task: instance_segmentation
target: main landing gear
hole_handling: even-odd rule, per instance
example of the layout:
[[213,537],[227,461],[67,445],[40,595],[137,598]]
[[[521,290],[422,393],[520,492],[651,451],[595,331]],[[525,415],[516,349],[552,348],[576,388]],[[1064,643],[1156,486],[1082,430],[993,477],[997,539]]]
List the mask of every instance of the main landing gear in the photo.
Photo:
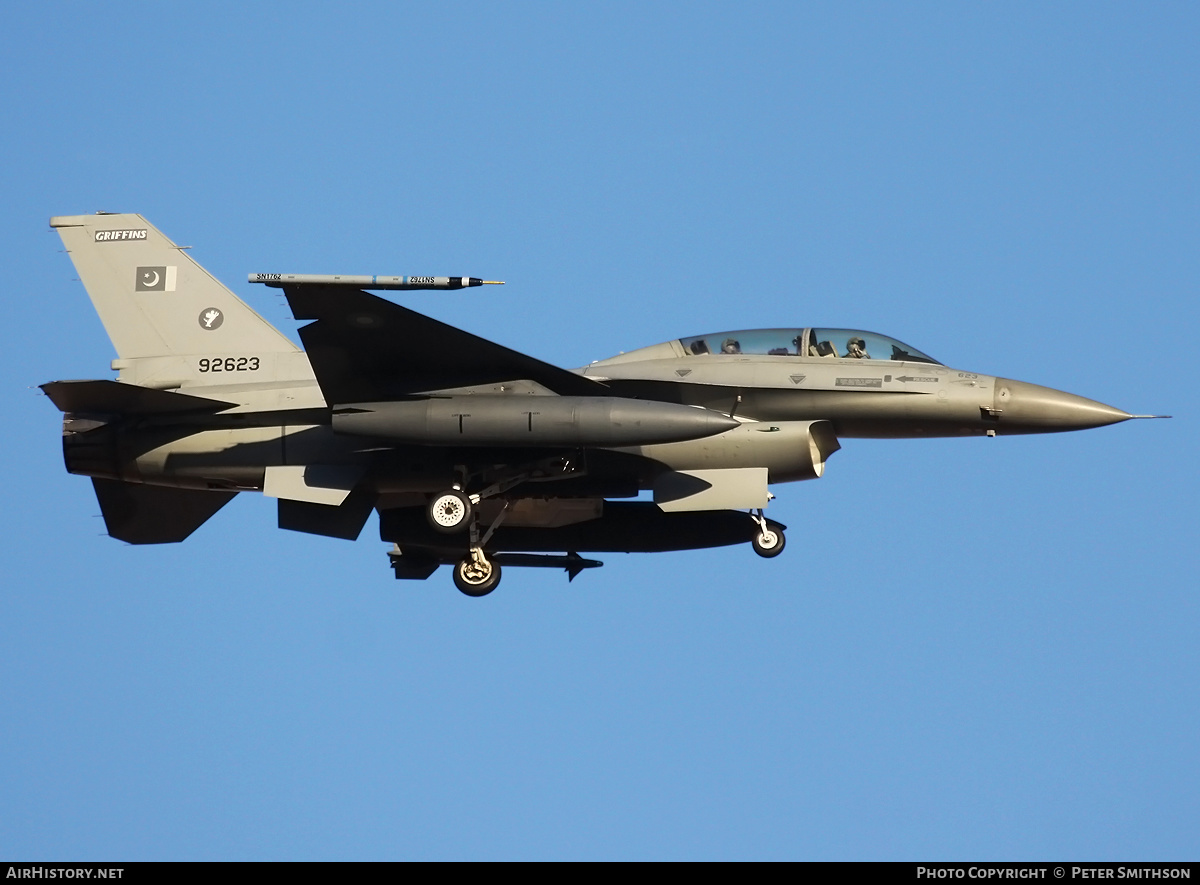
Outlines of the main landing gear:
[[753,517],[760,529],[751,540],[752,547],[755,553],[765,558],[773,558],[783,552],[787,541],[782,530],[770,528],[762,509],[758,509]]
[[474,530],[474,508],[481,500],[501,494],[530,478],[530,472],[518,472],[506,476],[485,488],[477,494],[467,494],[463,489],[463,485],[459,484],[450,489],[435,496],[428,504],[426,514],[429,523],[436,531],[446,534],[457,534],[470,527]]
[[469,551],[466,557],[453,567],[453,581],[460,592],[472,597],[482,597],[493,591],[499,583],[501,576],[501,566],[486,556],[484,546],[505,518],[509,507],[507,502],[481,536],[475,506],[483,497],[496,494],[524,479],[520,476],[490,487],[482,495],[468,495],[460,489],[452,489],[435,496],[428,506],[426,513],[430,526],[443,534],[456,534],[469,530]]
[[473,504],[471,498],[460,490],[451,490],[436,496],[429,504],[426,513],[430,525],[437,531],[447,534],[456,534],[466,528],[473,515]]
[[481,597],[491,593],[499,583],[501,576],[501,568],[499,564],[486,558],[481,548],[473,548],[467,558],[456,564],[453,570],[453,580],[457,588],[464,594],[471,597]]

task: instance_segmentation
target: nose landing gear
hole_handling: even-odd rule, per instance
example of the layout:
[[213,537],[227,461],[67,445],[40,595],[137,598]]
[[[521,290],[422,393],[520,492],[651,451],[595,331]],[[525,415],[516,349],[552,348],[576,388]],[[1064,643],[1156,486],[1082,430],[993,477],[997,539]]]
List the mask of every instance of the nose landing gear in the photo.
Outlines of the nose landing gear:
[[758,524],[759,530],[751,540],[752,547],[755,553],[765,558],[772,558],[782,553],[787,543],[783,531],[770,528],[762,509],[758,509],[753,517]]

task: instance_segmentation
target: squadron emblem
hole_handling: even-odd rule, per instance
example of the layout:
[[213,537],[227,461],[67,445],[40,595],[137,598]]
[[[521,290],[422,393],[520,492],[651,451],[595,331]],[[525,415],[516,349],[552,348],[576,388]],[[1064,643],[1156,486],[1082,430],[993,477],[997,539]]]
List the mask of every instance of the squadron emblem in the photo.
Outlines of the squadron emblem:
[[219,309],[213,308],[207,308],[201,312],[198,318],[199,323],[202,328],[208,330],[214,330],[220,327],[223,322],[223,314]]

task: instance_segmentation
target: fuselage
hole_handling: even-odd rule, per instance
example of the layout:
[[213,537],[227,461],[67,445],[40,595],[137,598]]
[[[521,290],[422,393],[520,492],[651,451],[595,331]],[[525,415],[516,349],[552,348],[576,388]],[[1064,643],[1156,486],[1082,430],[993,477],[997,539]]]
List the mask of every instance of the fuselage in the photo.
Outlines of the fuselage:
[[666,342],[599,361],[580,370],[584,375],[604,381],[616,394],[694,405],[759,421],[830,421],[838,437],[892,438],[1045,433],[1103,426],[1131,418],[1128,412],[1051,388],[948,367],[893,339],[865,331],[824,329],[774,329],[737,331]]
[[[443,395],[441,402],[463,401],[468,408],[446,407],[450,427],[466,427],[459,415],[486,408],[499,417],[506,413],[505,402],[531,432],[528,442],[498,437],[491,456],[499,462],[533,464],[544,474],[523,488],[559,495],[627,497],[652,486],[661,471],[766,467],[771,483],[818,477],[841,437],[899,438],[1042,433],[1097,427],[1131,418],[1126,412],[1063,391],[948,367],[893,339],[854,330],[784,329],[742,331],[670,341],[588,365],[577,373],[603,382],[616,403],[623,398],[640,401],[641,415],[653,416],[655,402],[676,423],[680,406],[701,407],[721,419],[690,439],[621,446],[615,439],[574,437],[571,445],[537,441],[535,415],[560,399],[537,396],[512,385]],[[439,490],[455,480],[459,465],[479,458],[479,442],[412,444],[424,432],[403,415],[391,420],[406,433],[372,436],[370,422],[348,420],[372,415],[357,407],[349,417],[325,404],[316,385],[299,379],[290,387],[259,389],[254,385],[204,388],[204,393],[242,403],[217,415],[137,417],[97,428],[85,415],[67,414],[63,446],[70,472],[131,482],[211,489],[264,489],[267,468],[339,464],[361,466],[379,495],[401,496]],[[555,479],[556,464],[574,451],[588,451],[586,468]],[[729,415],[741,422],[729,430]],[[879,360],[881,352],[901,358]]]

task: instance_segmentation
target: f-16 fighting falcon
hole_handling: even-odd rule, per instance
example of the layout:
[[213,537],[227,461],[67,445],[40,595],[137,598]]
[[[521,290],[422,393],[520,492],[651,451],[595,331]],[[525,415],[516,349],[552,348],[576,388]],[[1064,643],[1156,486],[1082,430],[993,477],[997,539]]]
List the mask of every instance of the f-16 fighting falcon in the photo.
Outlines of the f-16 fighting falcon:
[[[67,471],[91,477],[110,536],[134,544],[181,542],[243,490],[277,498],[280,528],[354,540],[374,510],[397,579],[424,579],[448,563],[456,586],[468,596],[484,596],[498,585],[502,566],[563,567],[570,577],[602,564],[580,553],[672,551],[748,543],[759,556],[775,557],[785,549],[784,526],[766,517],[771,484],[819,478],[841,439],[1027,434],[1094,428],[1142,416],[1046,387],[949,368],[904,342],[861,330],[801,327],[728,331],[667,341],[568,371],[455,328],[365,291],[469,288],[491,282],[469,277],[327,276],[252,273],[248,281],[282,289],[301,328],[302,351],[138,214],[99,214],[51,218],[116,349],[117,380],[54,381],[41,387],[63,414],[63,447]],[[631,500],[647,489],[654,500]]]

